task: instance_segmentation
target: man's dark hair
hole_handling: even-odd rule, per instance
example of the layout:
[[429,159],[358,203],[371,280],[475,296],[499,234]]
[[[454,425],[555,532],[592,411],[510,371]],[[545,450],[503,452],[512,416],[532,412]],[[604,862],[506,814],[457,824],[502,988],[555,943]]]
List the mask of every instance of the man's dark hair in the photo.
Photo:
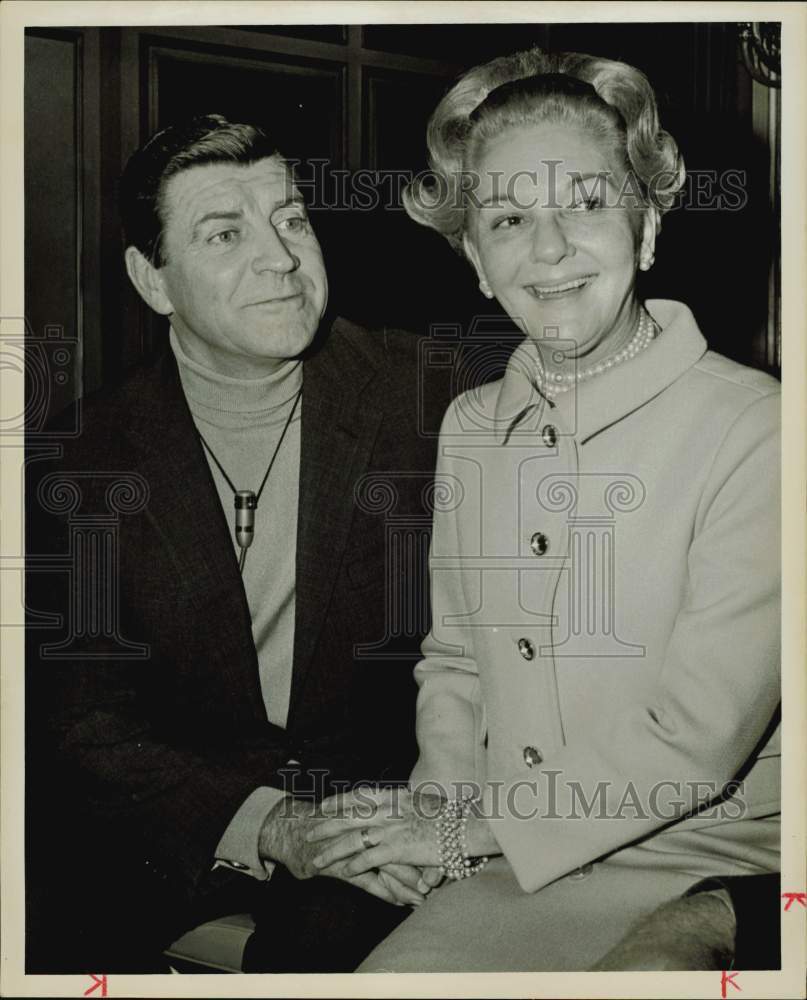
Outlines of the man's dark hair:
[[163,200],[166,183],[172,176],[190,167],[221,162],[248,164],[271,156],[280,155],[274,142],[263,129],[254,125],[230,122],[221,115],[210,114],[196,117],[169,127],[155,134],[129,158],[120,181],[119,201],[126,245],[133,245],[158,268],[166,263],[161,238],[165,221]]

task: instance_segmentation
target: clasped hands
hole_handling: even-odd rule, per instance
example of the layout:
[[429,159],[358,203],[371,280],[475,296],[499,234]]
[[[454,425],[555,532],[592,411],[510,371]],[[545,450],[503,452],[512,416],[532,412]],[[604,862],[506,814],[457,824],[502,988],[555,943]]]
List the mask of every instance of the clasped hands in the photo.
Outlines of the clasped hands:
[[412,796],[406,789],[375,790],[363,787],[348,793],[332,796],[315,806],[309,802],[287,798],[278,803],[268,816],[261,833],[260,855],[284,864],[296,878],[308,878],[318,875],[341,878],[388,902],[399,905],[419,905],[431,889],[441,881],[437,818],[441,803],[437,796]]

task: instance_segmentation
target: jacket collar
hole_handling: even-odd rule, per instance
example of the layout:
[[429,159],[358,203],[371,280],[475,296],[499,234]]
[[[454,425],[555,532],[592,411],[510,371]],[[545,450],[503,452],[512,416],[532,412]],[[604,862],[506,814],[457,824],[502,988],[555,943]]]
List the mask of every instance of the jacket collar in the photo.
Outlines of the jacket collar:
[[500,444],[508,441],[524,418],[541,408],[564,426],[573,430],[580,444],[635,411],[666,388],[699,360],[708,348],[690,310],[683,304],[667,300],[648,300],[645,304],[648,311],[661,327],[662,333],[642,352],[625,365],[611,369],[581,385],[578,390],[561,394],[553,401],[547,400],[535,386],[533,373],[537,370],[537,346],[527,338],[518,346],[511,357],[496,399],[494,433]]

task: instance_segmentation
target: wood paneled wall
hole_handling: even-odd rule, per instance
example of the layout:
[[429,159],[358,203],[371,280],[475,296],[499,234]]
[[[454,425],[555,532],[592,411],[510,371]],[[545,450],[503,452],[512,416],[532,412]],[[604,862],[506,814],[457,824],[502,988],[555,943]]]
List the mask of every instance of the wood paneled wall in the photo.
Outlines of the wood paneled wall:
[[[743,207],[734,212],[678,211],[668,215],[645,294],[687,300],[716,350],[775,371],[769,340],[769,262],[777,260],[777,229],[771,222],[770,152],[753,134],[751,82],[738,60],[734,25],[704,24],[417,25],[35,29],[26,37],[26,308],[35,332],[61,326],[75,344],[68,376],[54,396],[54,407],[115,378],[151,348],[162,327],[138,301],[125,276],[115,197],[116,181],[128,156],[152,131],[190,113],[212,111],[270,126],[287,155],[327,161],[331,170],[413,172],[425,167],[424,127],[433,106],[458,73],[477,62],[533,45],[590,52],[631,62],[646,72],[658,92],[663,121],[677,138],[692,171],[745,171]],[[338,310],[358,320],[410,327],[422,334],[434,321],[466,327],[476,317],[493,315],[468,268],[436,235],[413,225],[398,207],[387,205],[364,211],[316,212]]]

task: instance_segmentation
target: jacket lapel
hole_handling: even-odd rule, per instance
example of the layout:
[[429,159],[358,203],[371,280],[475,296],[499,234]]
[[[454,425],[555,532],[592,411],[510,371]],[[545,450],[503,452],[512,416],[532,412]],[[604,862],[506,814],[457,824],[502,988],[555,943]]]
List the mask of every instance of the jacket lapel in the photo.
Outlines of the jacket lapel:
[[298,518],[294,665],[289,720],[290,727],[294,718],[348,540],[354,507],[353,488],[368,463],[382,417],[380,397],[381,380],[373,363],[350,342],[349,327],[338,320],[322,351],[305,362],[303,381],[299,507]]
[[202,685],[205,671],[215,672],[215,690],[231,690],[235,701],[248,697],[253,713],[266,717],[260,692],[257,656],[252,638],[250,615],[231,539],[231,526],[227,523],[181,386],[175,360],[170,351],[161,357],[152,370],[136,385],[127,402],[127,436],[142,456],[138,469],[149,484],[148,515],[169,552],[175,573],[168,592],[181,593],[186,606],[203,616],[220,641],[203,664],[198,665]]
[[[140,454],[138,469],[149,484],[148,515],[170,554],[175,570],[174,589],[180,589],[195,612],[203,614],[222,640],[200,671],[216,670],[218,691],[226,684],[241,699],[246,693],[256,718],[265,718],[257,657],[252,637],[250,615],[226,520],[182,390],[174,356],[169,351],[129,391],[124,400],[128,438]],[[354,510],[353,488],[368,464],[382,418],[382,380],[372,360],[350,341],[349,325],[337,322],[321,350],[304,362],[301,432],[300,481],[297,537],[294,665],[288,727],[292,724],[346,548]]]

